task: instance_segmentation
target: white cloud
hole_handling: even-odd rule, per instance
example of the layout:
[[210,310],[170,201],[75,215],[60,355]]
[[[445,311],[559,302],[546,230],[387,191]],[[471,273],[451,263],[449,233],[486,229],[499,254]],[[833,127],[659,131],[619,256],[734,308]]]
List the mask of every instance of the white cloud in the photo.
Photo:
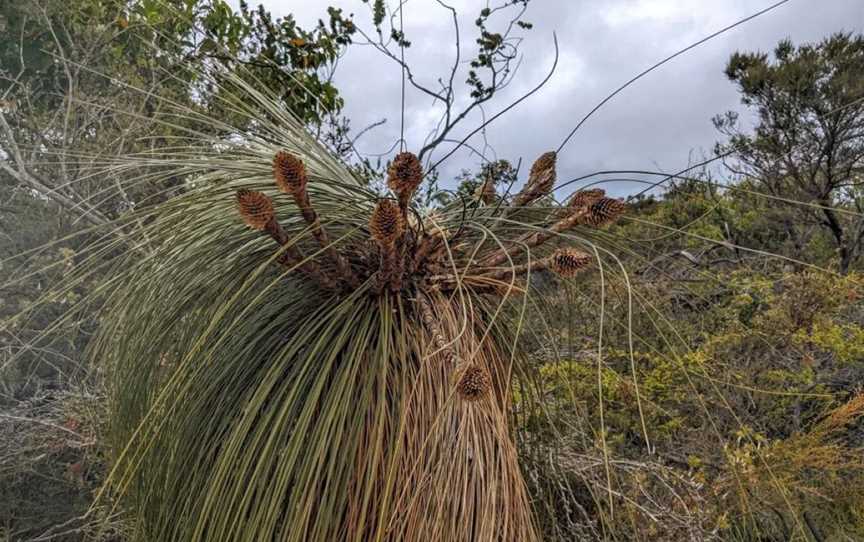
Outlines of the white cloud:
[[602,18],[606,24],[613,28],[629,27],[635,23],[654,22],[672,23],[690,18],[694,14],[693,1],[681,0],[630,0],[625,2],[610,4],[607,9],[601,11]]

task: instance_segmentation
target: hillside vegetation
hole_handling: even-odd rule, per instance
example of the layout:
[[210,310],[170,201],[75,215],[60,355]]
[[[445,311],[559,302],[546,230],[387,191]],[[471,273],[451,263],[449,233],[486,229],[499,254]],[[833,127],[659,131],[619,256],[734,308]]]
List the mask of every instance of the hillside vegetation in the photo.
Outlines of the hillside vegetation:
[[390,156],[361,156],[354,144],[367,130],[352,126],[332,75],[347,48],[369,45],[395,64],[412,41],[398,27],[398,11],[380,0],[360,3],[369,28],[334,7],[311,29],[242,2],[236,11],[220,0],[0,0],[0,517],[0,541],[289,540],[831,541],[864,539],[864,35],[837,33],[811,45],[782,41],[773,52],[731,52],[725,74],[756,126],[743,128],[736,112],[712,112],[718,141],[711,157],[675,175],[652,172],[594,175],[568,185],[552,151],[519,166],[519,156],[467,164],[459,179],[441,179],[435,162],[463,119],[495,99],[515,74],[522,36],[531,29],[527,0],[478,11],[463,85],[451,81],[443,91],[422,88],[405,65],[407,82],[446,110],[438,130],[420,149],[397,143]]

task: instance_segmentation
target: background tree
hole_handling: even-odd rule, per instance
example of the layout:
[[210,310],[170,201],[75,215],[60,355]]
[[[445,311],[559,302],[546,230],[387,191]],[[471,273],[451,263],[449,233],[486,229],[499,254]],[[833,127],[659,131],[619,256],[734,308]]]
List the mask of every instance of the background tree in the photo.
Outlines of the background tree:
[[[464,30],[460,28],[457,10],[443,1],[437,0],[437,4],[448,13],[453,22],[455,49],[453,63],[448,73],[437,77],[431,82],[426,82],[415,66],[411,66],[405,59],[405,49],[410,47],[411,43],[403,28],[401,11],[406,3],[400,2],[393,8],[384,0],[362,0],[369,5],[374,31],[357,30],[365,42],[402,68],[406,84],[428,99],[441,111],[439,121],[416,152],[423,164],[432,164],[431,155],[441,144],[459,144],[458,139],[453,139],[453,130],[473,114],[481,111],[484,106],[512,82],[518,70],[519,49],[522,39],[520,32],[532,29],[532,24],[523,18],[530,0],[506,0],[495,6],[488,5],[480,10],[474,22],[476,37],[473,42],[477,49],[472,50],[465,46]],[[462,96],[457,85],[458,79],[463,77],[469,96]]]
[[456,177],[457,187],[455,194],[447,193],[439,193],[438,203],[445,204],[450,202],[455,198],[461,198],[468,203],[483,197],[483,190],[491,190],[490,196],[496,194],[500,186],[504,189],[510,188],[512,193],[512,188],[518,180],[518,170],[508,161],[502,159],[484,163],[480,166],[479,171],[475,172],[465,169]]
[[[836,241],[822,208],[781,205],[772,196],[814,202],[785,174],[772,176],[774,192],[739,156],[728,164],[748,178],[727,185],[700,174],[678,182],[661,197],[638,199],[618,226],[570,231],[577,243],[601,247],[599,272],[585,270],[577,287],[546,288],[559,282],[548,270],[533,272],[529,314],[510,310],[500,332],[521,330],[520,345],[530,353],[521,367],[531,385],[514,390],[511,426],[543,540],[857,540],[862,538],[864,415],[864,340],[860,262],[852,259],[846,278],[795,272],[782,258],[802,258],[817,266],[837,265]],[[358,35],[386,47],[394,64],[411,45],[401,31],[399,3],[371,2],[372,30],[362,35],[340,12],[307,29],[244,4],[234,11],[212,0],[39,0],[32,2],[0,0],[2,112],[9,128],[1,140],[0,201],[0,540],[120,540],[131,534],[115,516],[80,518],[103,479],[104,420],[122,423],[127,411],[110,410],[102,389],[104,356],[91,366],[82,363],[81,349],[93,339],[95,317],[107,319],[94,292],[142,263],[116,242],[110,256],[130,263],[96,272],[86,255],[100,233],[153,240],[154,222],[129,220],[153,200],[182,193],[189,198],[207,181],[181,171],[160,150],[173,143],[182,148],[188,128],[236,142],[267,131],[289,109],[342,160],[357,161],[365,178],[356,191],[371,201],[385,191],[386,154],[373,165],[356,152],[332,77],[343,52]],[[143,401],[143,374],[159,379],[177,368],[177,351],[162,345],[187,338],[196,325],[210,327],[219,296],[233,295],[245,275],[220,273],[232,258],[249,270],[274,254],[268,239],[241,230],[230,188],[269,179],[258,187],[275,195],[278,212],[296,230],[290,195],[273,193],[269,155],[250,160],[245,153],[237,162],[258,168],[245,179],[235,179],[209,203],[176,209],[176,228],[164,228],[162,237],[172,248],[169,268],[188,269],[174,283],[159,279],[167,268],[156,265],[128,284],[153,283],[144,302],[131,302],[130,324],[104,336],[108,348],[141,348],[146,354],[129,357],[143,367],[117,379]],[[406,87],[434,91],[442,122],[423,144],[429,166],[459,142],[461,129],[453,121],[468,123],[484,114],[489,88],[503,88],[503,66],[517,44],[523,3],[507,1],[478,13],[476,42],[453,19],[459,57],[441,80],[418,64],[406,69]],[[423,230],[453,235],[460,253],[481,229],[506,241],[535,233],[560,213],[549,195],[501,220],[495,206],[477,204],[478,187],[491,177],[500,197],[517,177],[511,164],[482,157],[489,148],[475,147],[484,164],[460,176],[459,198],[436,190],[436,171],[426,171],[424,197],[439,209]],[[220,327],[231,347],[201,342],[219,360],[190,392],[206,389],[213,401],[199,401],[198,419],[181,410],[193,437],[178,439],[185,448],[199,445],[204,425],[216,429],[229,420],[212,409],[236,400],[252,372],[274,369],[266,350]],[[270,316],[234,320],[246,329],[259,328],[281,346],[284,338],[268,332],[294,310],[306,322],[309,297],[287,289]],[[270,97],[275,118],[253,116],[231,86],[238,76]],[[313,160],[312,200],[329,220],[352,198],[322,195],[320,161]],[[855,186],[832,191],[832,207],[845,232],[854,231]],[[168,166],[140,179],[120,158],[146,152]],[[359,212],[325,225],[333,232],[367,231],[361,202]],[[40,334],[86,295],[95,301],[46,337]],[[154,298],[165,304],[157,319],[133,317]],[[204,483],[214,480],[211,463],[190,461]],[[181,290],[203,309],[196,312],[172,300]],[[296,457],[314,462],[339,456],[311,453],[306,445]],[[187,528],[169,505],[164,528]],[[154,341],[130,327],[166,326]],[[255,461],[264,456],[245,441],[235,449]],[[780,166],[793,170],[812,158],[803,152]],[[261,484],[243,484],[243,491],[274,487],[265,468]],[[205,145],[200,154],[219,163],[221,146]],[[328,501],[315,498],[305,510],[318,517]],[[153,469],[165,468],[173,454],[154,454]],[[165,485],[183,498],[201,496],[178,485]],[[302,79],[322,97],[313,101],[296,82]],[[337,393],[345,409],[353,415],[359,403]],[[363,325],[339,326],[339,335],[357,334]],[[217,498],[213,519],[230,522]],[[313,311],[339,310],[335,304],[313,302]],[[303,385],[293,378],[276,378],[274,386]],[[318,414],[316,403],[301,401],[296,407]],[[220,476],[234,477],[238,463],[230,462]],[[168,501],[163,492],[151,494],[155,506]],[[731,138],[719,152],[738,151]],[[219,171],[215,185],[226,181],[230,171]],[[307,238],[307,255],[321,248]],[[367,323],[394,313],[381,309]],[[455,456],[449,442],[440,457]],[[360,257],[352,265],[367,266],[370,258]],[[464,457],[477,464],[477,448]],[[850,71],[849,88],[861,81]],[[327,365],[309,360],[313,372]],[[20,161],[10,152],[19,141]],[[449,473],[430,480],[453,481]]]
[[[231,95],[221,83],[225,74],[240,70],[285,108],[336,145],[347,138],[343,123],[333,130],[343,103],[331,79],[338,59],[350,41],[351,23],[333,9],[313,29],[300,28],[292,18],[274,18],[262,8],[233,10],[222,0],[38,0],[25,2],[0,0],[0,277],[0,527],[13,539],[30,539],[59,524],[79,535],[87,522],[66,523],[88,507],[92,485],[100,481],[101,458],[94,445],[98,428],[87,422],[101,416],[99,377],[82,362],[98,310],[59,322],[66,310],[111,277],[103,267],[59,296],[46,297],[46,293],[87,257],[86,248],[101,235],[123,238],[144,224],[126,221],[122,227],[113,226],[139,208],[187,189],[190,177],[180,170],[157,181],[116,171],[110,166],[120,156],[146,153],[155,159],[187,143],[191,134],[219,134],[225,127],[201,119],[212,117],[233,121]],[[197,72],[182,68],[193,63],[207,68]],[[235,122],[232,130],[245,130],[251,127]],[[53,327],[50,340],[43,332]]]
[[[198,129],[189,110],[217,114],[231,108],[221,96],[218,77],[206,82],[195,74],[175,69],[190,60],[210,61],[216,73],[244,64],[262,91],[275,93],[286,107],[306,123],[318,126],[341,109],[343,103],[331,81],[334,66],[354,29],[338,10],[330,10],[329,24],[320,21],[310,32],[298,27],[292,17],[275,20],[262,8],[252,11],[244,3],[236,14],[221,0],[123,2],[115,0],[101,2],[40,0],[26,3],[4,0],[0,14],[7,28],[0,46],[0,93],[4,106],[0,113],[0,146],[5,154],[0,166],[6,186],[28,187],[85,223],[100,225],[137,204],[143,195],[121,187],[117,178],[111,185],[117,189],[106,190],[106,179],[91,174],[93,164],[108,157],[161,148],[166,140],[185,137],[184,130]],[[145,197],[151,188],[142,182]]]
[[864,229],[864,219],[859,215],[864,209],[861,187],[864,170],[864,78],[864,35],[836,34],[817,44],[806,44],[796,47],[786,39],[775,48],[773,60],[765,53],[735,53],[727,64],[726,75],[737,85],[742,96],[742,103],[756,114],[756,127],[751,135],[739,126],[737,113],[730,112],[714,118],[716,127],[730,138],[726,143],[717,145],[718,155],[732,155],[728,167],[734,172],[757,181],[760,187],[772,195],[805,203],[793,223],[788,224],[789,234],[801,251],[805,250],[807,229],[815,223],[830,233],[838,254],[837,265],[843,274],[860,254]]

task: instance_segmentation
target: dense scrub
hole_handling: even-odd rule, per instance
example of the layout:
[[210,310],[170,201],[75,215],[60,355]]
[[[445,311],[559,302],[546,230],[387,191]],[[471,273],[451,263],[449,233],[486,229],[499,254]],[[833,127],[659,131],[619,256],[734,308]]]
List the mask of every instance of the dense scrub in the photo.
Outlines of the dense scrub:
[[[570,281],[537,266],[524,295],[503,312],[499,335],[517,334],[522,352],[512,382],[496,382],[502,415],[496,422],[511,429],[539,531],[548,540],[716,540],[778,542],[864,539],[864,277],[859,256],[864,228],[860,189],[850,176],[861,175],[862,111],[860,69],[864,48],[861,37],[838,35],[811,47],[781,43],[772,61],[767,55],[734,54],[726,73],[763,120],[755,137],[737,131],[730,114],[714,120],[727,139],[716,150],[731,166],[720,173],[671,178],[654,195],[629,197],[625,218],[605,230],[578,224],[573,237],[600,250],[590,271],[579,264]],[[357,29],[335,9],[329,20],[306,32],[289,17],[275,22],[264,9],[234,13],[219,1],[178,2],[190,10],[171,18],[148,2],[89,1],[45,2],[43,19],[30,6],[0,2],[4,25],[37,38],[22,52],[10,39],[0,43],[4,90],[20,100],[0,102],[4,168],[0,179],[0,540],[125,540],[135,535],[136,518],[103,487],[123,442],[112,442],[111,424],[134,434],[134,416],[124,420],[106,389],[105,360],[85,353],[103,322],[104,293],[119,269],[92,263],[129,254],[119,241],[94,258],[90,251],[110,234],[121,238],[151,223],[128,221],[138,207],[194,191],[202,180],[162,172],[115,191],[125,179],[92,174],[112,158],[157,150],[168,141],[184,144],[190,127],[215,139],[226,135],[214,118],[260,130],[261,119],[242,124],[227,86],[228,76],[211,86],[207,74],[166,68],[201,64],[251,76],[275,92],[275,100],[327,143],[333,163],[353,160],[348,120],[338,117],[342,101],[328,76]],[[504,159],[465,172],[455,192],[438,192],[434,174],[424,180],[425,204],[447,210],[452,233],[461,230],[459,219],[489,216],[530,224],[529,233],[558,221],[563,210],[545,182],[532,209],[494,215],[520,198],[509,195],[510,185],[527,177]],[[384,167],[364,159],[348,165],[368,212],[381,191]],[[235,236],[209,239],[227,261],[252,242],[232,210],[212,219]],[[504,54],[501,66],[517,56],[495,32],[488,8],[478,19],[480,59]],[[126,390],[156,392],[174,362],[170,351],[153,363],[137,360],[154,381],[139,386],[133,369]],[[843,156],[829,183],[806,157],[828,152]],[[65,70],[50,58],[69,50],[69,64],[94,56],[94,72]],[[495,93],[476,74],[468,81],[472,97],[481,104]],[[192,20],[220,39],[184,44]],[[214,53],[221,48],[262,65],[249,72]],[[789,148],[787,133],[800,119],[809,132],[800,147]],[[212,194],[210,209],[233,209],[235,190]],[[56,108],[66,104],[74,121],[67,137],[48,137],[64,130]],[[108,84],[99,70],[126,84],[158,89],[144,98],[127,86]],[[798,178],[785,170],[790,154],[801,167],[818,173]],[[319,101],[292,90],[298,80],[318,90]],[[171,284],[154,279],[153,289],[170,301]],[[375,28],[382,28],[384,3],[373,2]],[[63,22],[69,36],[51,40],[50,29]],[[358,214],[344,221],[363,231],[368,221]],[[74,88],[88,101],[58,94],[57,89]],[[487,278],[510,280],[506,269],[487,271]],[[209,313],[198,311],[184,322],[209,322]],[[175,217],[178,231],[190,224],[181,208]],[[118,122],[118,112],[136,111],[133,123]],[[203,245],[191,234],[185,241],[190,253]],[[373,261],[364,244],[352,258]],[[552,239],[549,249],[567,247],[570,240]],[[30,153],[18,163],[7,149]],[[227,394],[211,385],[214,404]],[[200,277],[213,270],[202,256]],[[133,316],[115,335],[140,323]],[[102,55],[92,55],[105,42],[114,44]],[[510,27],[530,28],[518,15]],[[500,229],[503,238],[525,231]],[[266,261],[270,246],[254,253]],[[476,460],[469,449],[464,465]],[[429,225],[442,217],[431,211]]]
[[[527,415],[523,422],[526,456],[535,490],[545,504],[549,534],[565,541],[573,536],[655,540],[716,538],[721,540],[856,539],[864,535],[862,530],[864,415],[864,304],[864,282],[858,272],[841,276],[758,255],[736,255],[734,249],[686,238],[654,244],[664,258],[624,258],[631,290],[613,268],[601,283],[598,276],[550,299],[549,322],[560,339],[538,355],[536,376],[545,394],[543,411]],[[696,183],[671,191],[663,201],[646,201],[632,221],[609,232],[619,238],[652,237],[667,216],[687,223],[688,212],[704,217],[707,190]],[[714,212],[687,230],[708,238],[721,239],[720,218],[736,217],[733,225],[750,248],[765,246],[753,241],[767,233],[746,205],[732,194],[716,197],[724,212]],[[597,300],[606,295],[602,353],[598,345]],[[631,328],[628,324],[629,295],[635,307]],[[782,244],[767,248],[782,253]]]

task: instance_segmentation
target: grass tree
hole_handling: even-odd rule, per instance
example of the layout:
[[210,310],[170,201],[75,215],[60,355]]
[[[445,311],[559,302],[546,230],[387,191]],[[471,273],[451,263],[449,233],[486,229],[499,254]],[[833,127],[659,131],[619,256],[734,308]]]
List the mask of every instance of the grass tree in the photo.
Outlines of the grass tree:
[[[112,467],[98,503],[108,498],[135,513],[134,538],[152,540],[530,540],[539,538],[510,428],[513,386],[522,371],[519,335],[534,276],[546,269],[569,281],[596,259],[590,235],[577,235],[618,219],[625,206],[595,189],[577,195],[564,205],[549,206],[557,154],[547,152],[536,161],[521,192],[512,197],[489,193],[473,202],[457,201],[433,210],[418,208],[413,197],[425,174],[417,157],[409,152],[398,153],[388,170],[389,195],[377,194],[305,131],[301,122],[243,79],[232,77],[234,112],[256,116],[257,129],[226,141],[205,137],[172,157],[143,155],[120,157],[109,166],[129,182],[182,172],[191,179],[188,190],[154,207],[137,211],[134,220],[144,225],[124,241],[137,247],[106,260],[114,272],[91,355],[106,367],[112,421],[107,431]],[[90,252],[94,267],[118,240]]]

